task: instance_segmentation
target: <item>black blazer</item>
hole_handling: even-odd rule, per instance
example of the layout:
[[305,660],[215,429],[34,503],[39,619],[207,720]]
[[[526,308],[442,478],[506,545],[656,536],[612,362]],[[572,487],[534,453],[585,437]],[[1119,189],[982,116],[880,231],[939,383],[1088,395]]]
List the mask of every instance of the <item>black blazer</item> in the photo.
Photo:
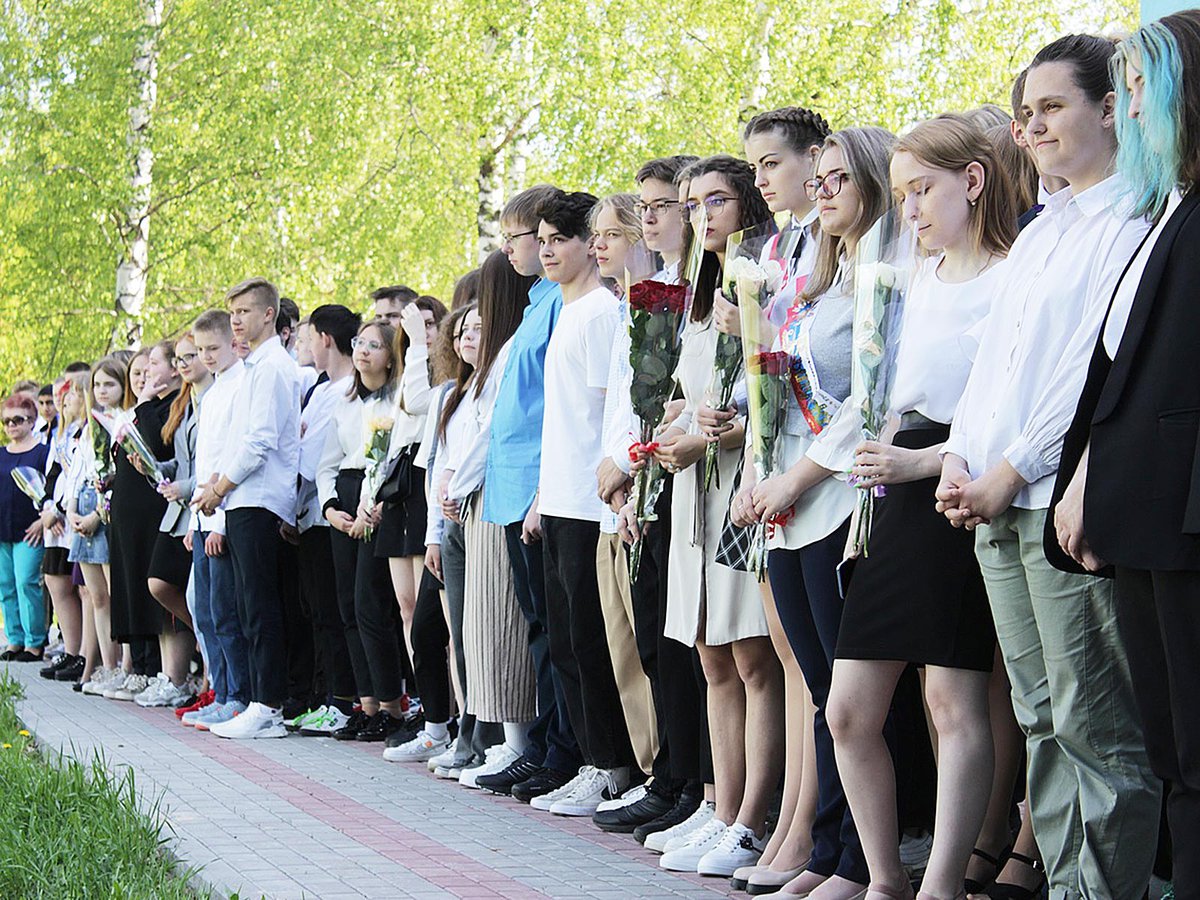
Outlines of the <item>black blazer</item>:
[[1200,291],[1200,192],[1193,189],[1167,223],[1147,262],[1116,357],[1110,362],[1104,350],[1102,327],[1076,414],[1065,439],[1044,538],[1047,557],[1054,566],[1069,571],[1082,571],[1057,545],[1052,515],[1090,439],[1089,465],[1084,498],[1084,532],[1093,552],[1113,565],[1148,570],[1200,570]]

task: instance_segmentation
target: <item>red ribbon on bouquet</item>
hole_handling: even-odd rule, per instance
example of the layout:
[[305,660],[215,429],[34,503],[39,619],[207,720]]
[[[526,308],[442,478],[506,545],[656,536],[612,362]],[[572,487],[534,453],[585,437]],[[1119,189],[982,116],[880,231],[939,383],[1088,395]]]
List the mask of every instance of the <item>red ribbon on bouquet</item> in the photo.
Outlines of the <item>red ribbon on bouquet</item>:
[[630,462],[637,462],[642,459],[649,458],[659,449],[660,445],[658,441],[653,441],[644,443],[635,441],[630,446],[628,451]]
[[786,526],[792,519],[794,515],[794,510],[790,507],[787,511],[775,514],[768,518],[765,523],[765,535],[767,539],[773,539],[776,528]]

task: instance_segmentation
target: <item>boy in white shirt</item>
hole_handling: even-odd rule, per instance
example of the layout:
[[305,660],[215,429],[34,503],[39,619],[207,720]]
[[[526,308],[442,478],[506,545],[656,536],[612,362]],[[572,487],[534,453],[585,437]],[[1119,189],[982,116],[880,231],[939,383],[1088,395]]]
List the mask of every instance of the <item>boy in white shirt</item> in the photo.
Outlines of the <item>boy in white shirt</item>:
[[582,192],[553,197],[539,209],[538,245],[546,277],[562,287],[563,307],[545,355],[545,399],[538,498],[526,521],[526,531],[535,534],[539,524],[543,539],[551,659],[562,674],[568,714],[586,763],[576,778],[558,790],[533,799],[532,805],[561,815],[590,816],[602,800],[614,797],[627,786],[634,757],[617,691],[600,602],[595,563],[603,505],[598,495],[597,468],[603,456],[603,415],[611,346],[619,320],[617,298],[601,285],[591,244],[589,214],[597,198]]

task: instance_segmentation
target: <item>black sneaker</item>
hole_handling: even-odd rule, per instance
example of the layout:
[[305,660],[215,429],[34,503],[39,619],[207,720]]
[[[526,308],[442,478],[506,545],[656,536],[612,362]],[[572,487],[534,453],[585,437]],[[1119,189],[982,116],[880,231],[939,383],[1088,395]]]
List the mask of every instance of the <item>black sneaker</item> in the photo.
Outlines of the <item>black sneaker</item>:
[[395,733],[404,729],[404,722],[402,718],[395,717],[385,710],[381,710],[372,716],[369,720],[355,736],[355,740],[361,742],[382,742]]
[[397,729],[389,733],[385,743],[388,748],[399,746],[415,739],[424,727],[425,722],[424,717],[419,714],[412,718],[404,718]]
[[523,756],[498,773],[480,776],[475,780],[479,788],[501,795],[511,795],[513,787],[542,773],[547,770]]
[[58,671],[69,664],[73,658],[70,654],[64,653],[56,658],[52,663],[39,670],[39,676],[44,679],[53,680]]
[[71,682],[81,679],[86,663],[84,656],[72,656],[69,663],[59,669],[54,676],[54,681]]
[[337,740],[355,740],[359,734],[367,724],[371,717],[366,714],[361,708],[357,708],[350,716],[347,724],[333,733],[333,737]]
[[703,789],[698,787],[691,787],[683,790],[670,810],[657,818],[645,823],[636,826],[632,831],[635,838],[639,843],[644,843],[648,835],[667,829],[681,823],[691,816],[698,808],[703,799]]
[[652,782],[642,798],[633,803],[613,809],[609,809],[595,812],[592,817],[593,822],[603,831],[615,833],[632,833],[638,826],[655,820],[669,813],[675,806],[677,798],[674,792],[664,789],[659,789],[656,782]]
[[548,793],[561,787],[574,778],[576,773],[565,772],[548,768],[541,768],[537,774],[524,781],[513,785],[510,790],[510,795],[522,802],[528,803],[532,798]]

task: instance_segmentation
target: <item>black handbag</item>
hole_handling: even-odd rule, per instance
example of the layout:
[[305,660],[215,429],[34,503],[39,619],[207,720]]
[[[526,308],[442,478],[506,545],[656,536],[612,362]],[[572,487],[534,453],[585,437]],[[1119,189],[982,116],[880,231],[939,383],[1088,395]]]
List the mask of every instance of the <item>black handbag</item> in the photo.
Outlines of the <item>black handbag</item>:
[[398,506],[406,502],[413,493],[420,485],[420,480],[414,460],[419,445],[415,443],[402,448],[400,452],[389,464],[375,499],[390,507]]

